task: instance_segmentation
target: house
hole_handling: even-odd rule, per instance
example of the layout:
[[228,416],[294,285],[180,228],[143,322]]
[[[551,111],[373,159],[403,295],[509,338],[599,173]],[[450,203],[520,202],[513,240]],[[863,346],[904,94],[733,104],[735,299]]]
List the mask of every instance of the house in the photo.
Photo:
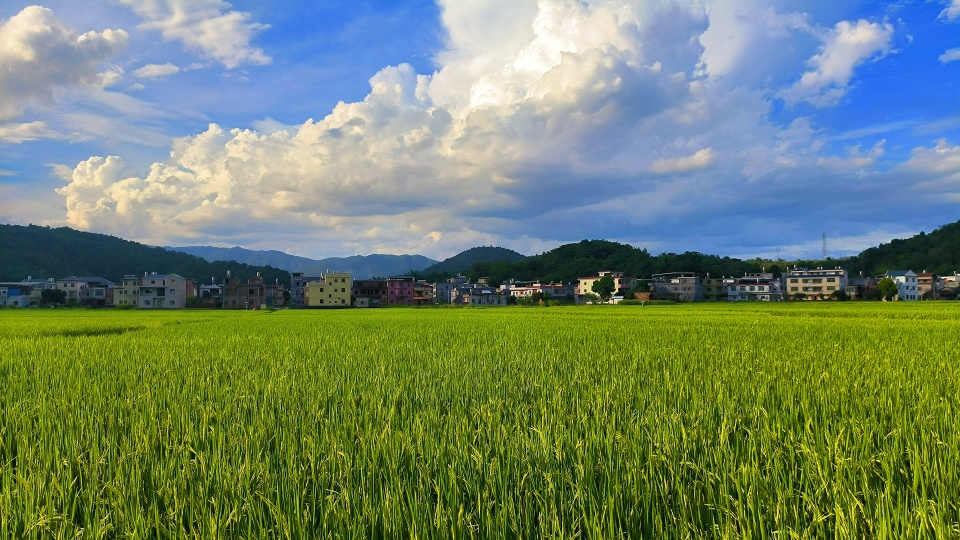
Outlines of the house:
[[91,276],[71,276],[56,280],[56,288],[65,291],[67,295],[66,299],[67,303],[73,303],[88,306],[104,306],[113,304],[113,283],[101,277]]
[[342,272],[329,272],[321,276],[321,280],[308,283],[304,292],[304,306],[309,307],[351,307],[352,281],[350,273]]
[[431,305],[436,302],[434,285],[429,283],[424,280],[417,280],[414,285],[414,291],[413,304],[418,306]]
[[923,300],[935,300],[940,299],[940,292],[944,287],[944,282],[936,274],[924,272],[917,274],[918,299]]
[[[535,293],[540,293],[546,296],[562,299],[575,296],[579,287],[579,283],[569,283],[571,284],[557,283],[544,284],[537,281],[517,281],[511,280],[501,285],[500,290],[502,293],[518,299],[532,297]],[[591,279],[589,278],[580,278],[583,279]]]
[[784,292],[794,298],[819,299],[829,299],[833,293],[839,291],[845,291],[847,284],[847,271],[840,268],[826,269],[819,267],[815,269],[797,268],[795,267],[787,272],[783,277],[786,289]]
[[222,307],[229,309],[258,309],[266,303],[266,288],[261,277],[259,271],[255,277],[249,277],[246,279],[236,278],[232,277],[229,271],[223,285],[223,302]]
[[363,280],[354,280],[352,283],[352,295],[354,299],[354,303],[356,307],[376,307],[387,303],[387,279],[365,279]]
[[303,272],[292,272],[291,276],[290,301],[290,305],[294,307],[301,307],[305,306],[304,300],[305,290],[309,283],[320,282],[323,278],[320,276],[305,276]]
[[36,280],[29,276],[26,280],[14,282],[4,282],[0,283],[0,307],[27,307],[41,304],[43,289],[57,289],[56,281],[52,278]]
[[623,271],[610,270],[601,271],[595,276],[579,277],[575,294],[578,298],[588,294],[595,294],[592,289],[594,283],[604,277],[609,276],[613,279],[615,288],[613,295],[624,295],[635,287],[638,279],[634,277],[625,276]]
[[653,274],[650,283],[652,290],[653,298],[659,300],[670,300],[692,302],[698,302],[703,300],[703,286],[700,274],[692,272],[671,272],[667,273]]
[[509,295],[498,292],[490,288],[480,284],[474,286],[469,288],[461,288],[457,301],[459,304],[475,306],[504,306],[508,305],[508,299]]
[[919,300],[919,286],[917,274],[909,270],[892,270],[887,272],[884,276],[892,279],[898,286],[897,300],[904,301],[914,301]]
[[195,292],[193,281],[177,274],[158,274],[154,272],[143,276],[139,281],[137,295],[137,307],[144,309],[181,309],[186,307],[188,296],[193,296]]
[[224,285],[215,283],[215,278],[212,277],[210,284],[196,284],[196,305],[199,307],[207,307],[218,308],[223,307],[223,295]]
[[783,295],[781,281],[771,273],[763,272],[759,273],[747,273],[742,277],[731,281],[727,286],[727,301],[777,301],[783,299]]
[[387,305],[413,305],[414,299],[415,278],[411,276],[396,276],[387,278]]
[[727,300],[727,286],[733,283],[734,278],[722,277],[712,277],[708,274],[702,281],[703,297],[705,301],[723,301]]

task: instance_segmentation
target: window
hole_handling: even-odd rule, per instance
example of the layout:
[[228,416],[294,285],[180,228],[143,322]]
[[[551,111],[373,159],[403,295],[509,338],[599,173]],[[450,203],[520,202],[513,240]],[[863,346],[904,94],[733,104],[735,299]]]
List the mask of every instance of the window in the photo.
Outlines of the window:
[[830,283],[832,283],[836,281],[836,279],[834,278],[827,278],[827,282]]

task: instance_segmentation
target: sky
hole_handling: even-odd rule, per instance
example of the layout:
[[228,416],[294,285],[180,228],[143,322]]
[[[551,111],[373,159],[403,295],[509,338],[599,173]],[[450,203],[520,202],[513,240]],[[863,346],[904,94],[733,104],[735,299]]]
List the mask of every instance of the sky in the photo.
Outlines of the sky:
[[826,234],[829,256],[837,258],[960,220],[960,0],[837,1],[735,0],[326,0],[312,3],[295,0],[51,0],[41,5],[5,0],[0,5],[0,223],[67,226],[159,246],[209,245],[269,249],[315,258],[377,253],[420,254],[439,260],[478,245],[499,245],[530,255],[584,239],[611,239],[658,253],[691,251],[744,258],[819,259]]

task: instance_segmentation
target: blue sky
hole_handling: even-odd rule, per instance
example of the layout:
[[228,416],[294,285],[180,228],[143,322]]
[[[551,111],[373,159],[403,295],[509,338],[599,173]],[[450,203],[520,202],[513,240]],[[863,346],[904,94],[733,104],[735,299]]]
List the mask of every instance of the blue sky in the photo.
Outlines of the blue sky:
[[39,5],[7,0],[0,9],[0,223],[64,225],[158,245],[237,245],[319,258],[368,253],[417,253],[440,259],[477,245],[501,245],[530,255],[585,238],[609,238],[658,252],[691,250],[737,257],[817,258],[824,233],[834,258],[960,220],[960,0],[802,2],[769,0],[675,1],[539,0],[326,2],[186,0],[55,0]]

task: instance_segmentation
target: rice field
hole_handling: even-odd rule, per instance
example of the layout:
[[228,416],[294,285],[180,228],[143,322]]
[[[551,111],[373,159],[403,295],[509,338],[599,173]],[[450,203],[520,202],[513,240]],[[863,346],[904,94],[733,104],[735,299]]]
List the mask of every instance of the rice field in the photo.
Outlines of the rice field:
[[164,312],[53,310],[0,311],[0,537],[19,538],[371,538],[385,537],[440,538],[959,538],[960,520],[960,303],[790,303],[780,304],[474,309],[407,309],[253,312],[203,311]]

